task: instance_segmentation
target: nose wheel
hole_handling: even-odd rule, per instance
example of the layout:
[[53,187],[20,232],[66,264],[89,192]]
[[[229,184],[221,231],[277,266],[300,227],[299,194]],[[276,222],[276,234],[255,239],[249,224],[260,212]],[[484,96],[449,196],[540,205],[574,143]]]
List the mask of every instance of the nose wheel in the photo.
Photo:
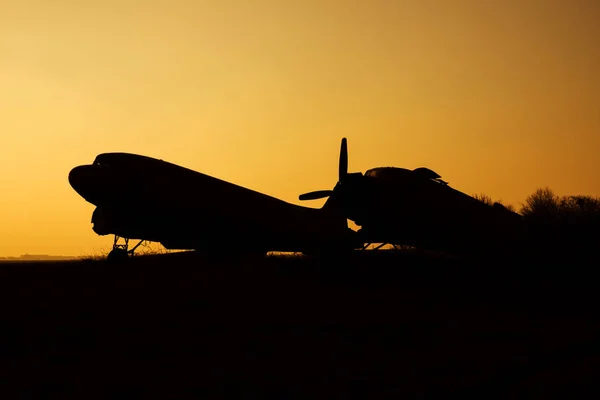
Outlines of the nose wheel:
[[[133,256],[134,252],[144,241],[143,239],[138,242],[133,248],[129,249],[129,238],[122,238],[116,235],[115,235],[112,249],[109,253],[107,257],[107,261],[120,261],[128,259],[131,256]],[[121,242],[120,239],[124,239]]]

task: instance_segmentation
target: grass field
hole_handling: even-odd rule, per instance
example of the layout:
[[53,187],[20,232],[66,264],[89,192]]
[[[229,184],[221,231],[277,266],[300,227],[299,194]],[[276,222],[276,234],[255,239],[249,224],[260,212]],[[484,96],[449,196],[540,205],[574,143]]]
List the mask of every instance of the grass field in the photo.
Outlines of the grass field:
[[597,273],[580,261],[530,262],[526,266],[465,263],[445,257],[414,253],[364,252],[338,262],[291,256],[276,256],[206,261],[200,254],[184,253],[134,257],[124,265],[96,261],[0,263],[3,379],[4,387],[17,390],[27,399],[49,391],[62,398],[67,393],[79,398],[130,397],[141,394],[177,399],[186,393],[198,398],[272,396],[312,398],[385,397],[445,397],[452,393],[515,398],[561,397],[582,390],[580,384],[595,382],[600,360]]

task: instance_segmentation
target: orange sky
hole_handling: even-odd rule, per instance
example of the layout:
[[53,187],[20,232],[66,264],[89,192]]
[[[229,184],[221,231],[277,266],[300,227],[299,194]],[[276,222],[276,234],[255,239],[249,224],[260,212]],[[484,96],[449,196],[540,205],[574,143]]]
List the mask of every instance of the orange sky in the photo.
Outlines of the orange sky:
[[[90,220],[93,209],[68,186],[67,174],[73,166],[92,162],[96,154],[111,151],[133,152],[167,160],[297,203],[300,192],[332,188],[337,178],[339,140],[348,137],[350,171],[363,171],[374,166],[430,167],[456,188],[469,194],[480,193],[517,205],[537,188],[548,185],[558,194],[586,194],[600,196],[600,108],[600,3],[594,0],[486,1],[367,0],[231,1],[12,1],[0,4],[0,255],[38,254],[89,255],[109,247],[112,239],[92,233]],[[304,203],[318,208],[323,201]]]

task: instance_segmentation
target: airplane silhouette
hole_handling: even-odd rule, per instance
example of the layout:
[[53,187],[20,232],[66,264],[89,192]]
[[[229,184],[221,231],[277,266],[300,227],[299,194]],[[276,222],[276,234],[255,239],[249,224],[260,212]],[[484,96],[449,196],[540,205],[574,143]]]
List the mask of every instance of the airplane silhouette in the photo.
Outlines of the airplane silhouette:
[[[350,250],[357,247],[356,232],[349,228],[347,220],[339,207],[335,207],[335,198],[330,199],[320,208],[303,207],[159,159],[128,153],[105,153],[97,156],[92,164],[77,166],[70,171],[68,180],[73,189],[87,201],[96,206],[92,216],[93,231],[99,235],[115,235],[113,246],[108,258],[120,258],[132,253],[144,241],[160,242],[166,249],[191,249],[224,254],[239,253],[265,253],[269,251],[301,252],[309,254]],[[340,180],[346,173],[345,139],[340,156]],[[129,239],[138,239],[139,243],[129,250]]]
[[[265,253],[269,251],[291,251],[309,254],[336,253],[362,248],[371,243],[407,244],[422,248],[455,252],[496,249],[513,244],[519,233],[520,216],[497,203],[490,206],[449,186],[436,172],[424,167],[412,170],[395,167],[376,167],[364,172],[348,173],[348,157],[347,140],[343,137],[340,151],[338,181],[332,190],[321,190],[300,195],[299,200],[310,200],[329,197],[321,208],[303,207],[164,161],[140,155],[125,153],[105,153],[97,156],[93,164],[74,167],[69,174],[69,183],[84,199],[97,206],[92,215],[93,231],[100,235],[116,235],[110,257],[121,257],[131,253],[144,241],[160,242],[166,249],[191,249],[212,252]],[[348,218],[361,228],[356,232],[348,227]],[[129,251],[129,239],[140,239],[139,243]]]

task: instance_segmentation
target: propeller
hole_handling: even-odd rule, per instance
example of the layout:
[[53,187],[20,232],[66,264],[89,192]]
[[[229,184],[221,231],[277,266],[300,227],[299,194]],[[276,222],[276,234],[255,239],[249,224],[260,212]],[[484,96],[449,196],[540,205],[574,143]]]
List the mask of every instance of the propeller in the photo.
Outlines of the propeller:
[[[341,145],[339,163],[339,168],[338,185],[345,181],[348,175],[348,160],[347,139],[342,137]],[[329,196],[333,194],[334,190],[319,190],[317,191],[309,192],[299,196],[299,200],[312,200],[324,198]]]
[[315,191],[306,193],[299,196],[299,200],[314,200],[324,198],[329,196],[333,194],[333,190],[318,190],[320,191]]
[[340,184],[347,177],[348,173],[348,160],[347,139],[342,137],[341,145],[339,163],[339,179]]

